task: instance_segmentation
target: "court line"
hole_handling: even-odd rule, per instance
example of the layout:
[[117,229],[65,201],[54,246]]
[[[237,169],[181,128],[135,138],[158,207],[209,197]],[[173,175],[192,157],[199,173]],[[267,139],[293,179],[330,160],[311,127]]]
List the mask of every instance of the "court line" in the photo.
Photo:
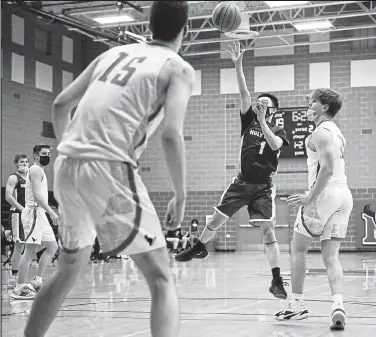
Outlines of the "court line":
[[[269,299],[266,299],[255,302],[249,303],[243,305],[232,307],[228,309],[223,310],[217,313],[208,314],[204,314],[195,318],[195,322],[197,319],[197,321],[203,318],[207,318],[211,316],[214,316],[218,314],[231,312],[231,311],[242,308],[250,306],[253,306],[260,303],[266,302]],[[150,331],[150,327],[149,329],[125,335],[125,337],[130,337],[139,335]],[[329,284],[325,284],[316,287],[305,290],[305,293],[321,288],[329,286],[327,285]],[[193,322],[190,320],[184,320],[180,322],[180,326],[188,322]]]

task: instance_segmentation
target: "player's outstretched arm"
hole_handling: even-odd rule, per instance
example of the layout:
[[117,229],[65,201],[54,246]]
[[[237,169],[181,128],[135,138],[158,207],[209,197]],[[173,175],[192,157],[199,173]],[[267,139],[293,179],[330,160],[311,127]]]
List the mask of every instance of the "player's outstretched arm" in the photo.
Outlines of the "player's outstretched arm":
[[241,113],[244,114],[248,111],[251,105],[251,96],[246,84],[246,82],[243,69],[242,62],[243,55],[245,51],[240,49],[240,42],[234,42],[233,46],[229,46],[229,48],[227,51],[230,55],[231,58],[235,65],[236,72],[238,84],[241,100]]
[[[169,65],[169,70],[170,74],[165,103],[165,115],[162,125],[163,129],[162,134],[162,143],[165,155],[167,166],[175,194],[175,202],[180,202],[185,204],[186,196],[186,160],[185,145],[183,133],[183,129],[188,102],[191,96],[195,77],[194,69],[188,63],[172,59]],[[175,219],[178,222],[183,220]]]

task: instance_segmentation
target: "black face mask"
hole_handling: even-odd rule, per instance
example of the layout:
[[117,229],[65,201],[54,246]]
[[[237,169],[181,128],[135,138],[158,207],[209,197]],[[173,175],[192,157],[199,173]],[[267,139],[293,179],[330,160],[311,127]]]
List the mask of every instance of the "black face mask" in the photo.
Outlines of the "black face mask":
[[39,156],[39,163],[43,166],[47,166],[50,162],[50,157],[46,155],[47,156]]

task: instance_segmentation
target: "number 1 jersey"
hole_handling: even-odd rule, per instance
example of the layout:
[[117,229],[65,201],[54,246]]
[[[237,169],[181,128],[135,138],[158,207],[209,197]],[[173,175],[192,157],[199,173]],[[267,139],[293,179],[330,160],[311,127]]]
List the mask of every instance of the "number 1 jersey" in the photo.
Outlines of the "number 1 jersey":
[[[268,144],[265,138],[260,125],[258,122],[256,115],[251,106],[247,112],[243,115],[240,115],[241,119],[242,133],[241,131],[242,141],[240,157],[240,171],[244,180],[255,184],[263,184],[270,180],[271,175],[277,171],[279,154],[281,149],[273,151]],[[277,126],[273,123],[267,123],[272,132],[283,140],[283,145],[287,146],[289,143],[285,130]]]
[[172,58],[177,58],[184,62],[179,55],[170,49],[161,45],[137,43],[113,48],[99,56],[98,61],[87,89],[78,105],[74,115],[63,135],[62,140],[57,149],[60,154],[77,159],[118,161],[130,163],[136,166],[139,159],[147,144],[148,139],[154,132],[162,121],[164,116],[163,105],[161,97],[157,97],[157,82],[160,71],[167,61]]

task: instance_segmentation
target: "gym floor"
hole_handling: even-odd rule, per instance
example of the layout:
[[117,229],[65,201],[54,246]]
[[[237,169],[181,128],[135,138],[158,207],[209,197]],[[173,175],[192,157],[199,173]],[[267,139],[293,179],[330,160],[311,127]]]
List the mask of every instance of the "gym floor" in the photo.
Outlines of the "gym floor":
[[[181,305],[181,337],[205,336],[226,337],[264,337],[268,336],[291,337],[306,337],[347,336],[368,337],[373,336],[376,330],[376,259],[374,253],[354,253],[341,255],[345,276],[344,292],[345,306],[348,313],[346,331],[331,332],[329,328],[329,315],[331,307],[331,295],[320,254],[314,253],[308,255],[305,301],[311,315],[307,320],[287,322],[275,322],[271,314],[287,305],[287,301],[275,299],[269,294],[268,289],[271,279],[266,256],[260,253],[213,253],[205,260],[197,260],[187,263],[178,263],[171,259],[171,267],[176,279]],[[79,283],[68,297],[46,337],[64,336],[79,337],[113,337],[150,336],[149,323],[150,296],[146,283],[131,260],[111,260],[110,263],[89,264],[83,272]],[[6,285],[9,271],[3,269],[2,274],[2,334],[7,337],[21,337],[32,301],[11,301]],[[282,268],[285,280],[290,284],[289,269],[289,254],[282,254]],[[53,272],[54,267],[49,267],[48,276]],[[286,290],[291,294],[291,287],[287,285]],[[35,273],[34,265],[31,274]]]

